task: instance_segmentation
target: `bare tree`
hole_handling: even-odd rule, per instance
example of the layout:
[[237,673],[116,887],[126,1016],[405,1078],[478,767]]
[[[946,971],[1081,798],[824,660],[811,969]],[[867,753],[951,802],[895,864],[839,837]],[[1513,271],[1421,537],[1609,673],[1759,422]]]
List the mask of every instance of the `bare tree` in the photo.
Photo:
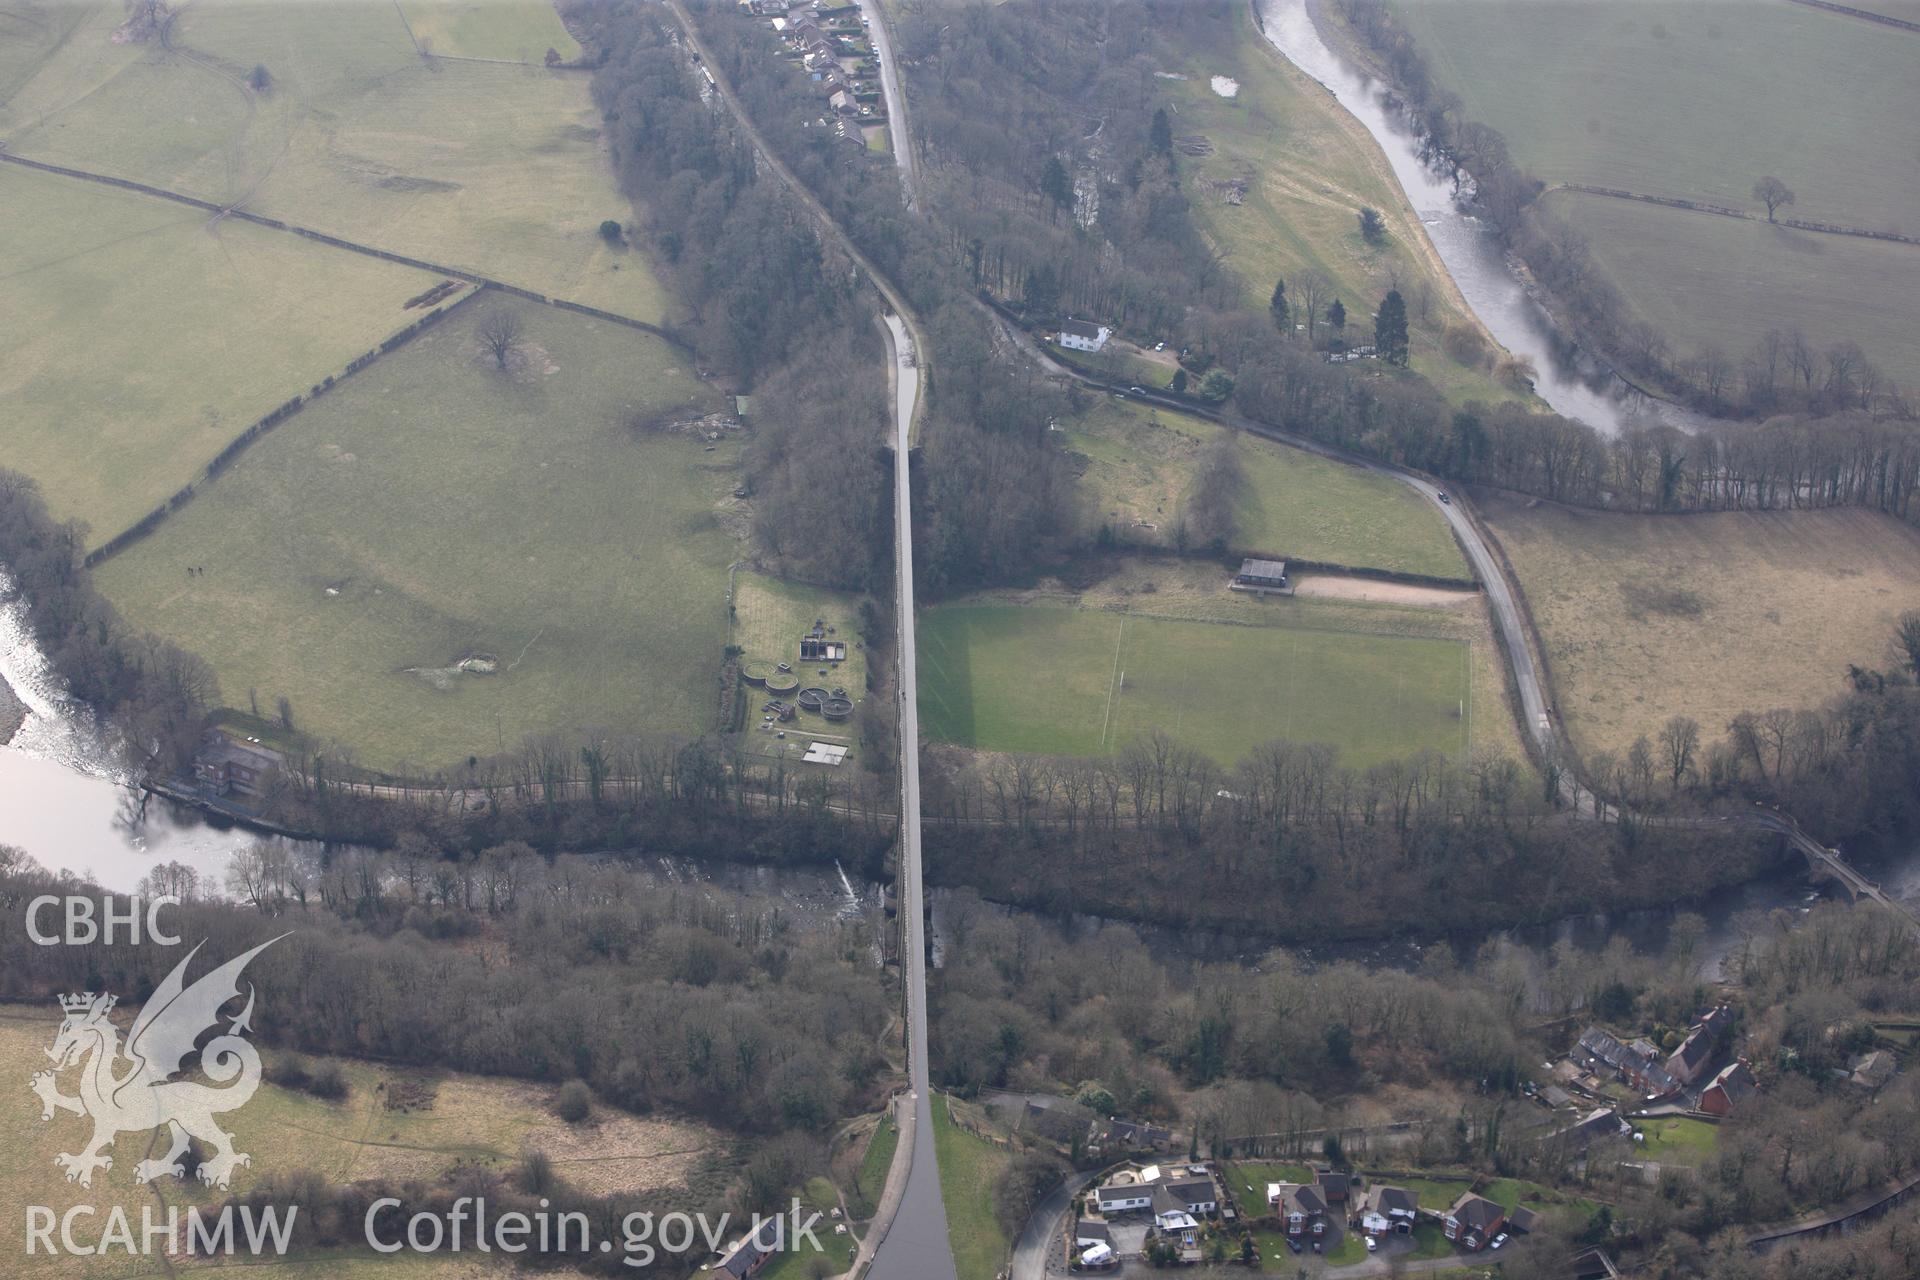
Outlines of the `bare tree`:
[[1310,269],[1297,275],[1294,282],[1294,294],[1304,302],[1304,318],[1307,324],[1309,344],[1314,341],[1324,306],[1332,296],[1333,288],[1332,283],[1325,274],[1317,270]]
[[506,370],[508,359],[518,345],[521,336],[522,326],[518,316],[508,310],[494,310],[482,323],[479,330],[482,340],[493,355],[500,370]]
[[1752,191],[1753,197],[1765,203],[1769,222],[1774,222],[1776,210],[1780,207],[1791,205],[1795,202],[1795,193],[1777,177],[1769,175],[1761,178],[1754,184]]

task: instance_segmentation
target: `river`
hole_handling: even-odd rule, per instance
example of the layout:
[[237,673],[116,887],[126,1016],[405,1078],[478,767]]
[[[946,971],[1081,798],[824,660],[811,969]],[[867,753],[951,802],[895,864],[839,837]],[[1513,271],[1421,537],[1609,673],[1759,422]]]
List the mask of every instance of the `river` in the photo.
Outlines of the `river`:
[[1316,27],[1305,0],[1255,0],[1267,40],[1294,65],[1326,87],[1378,142],[1405,194],[1467,304],[1504,348],[1531,361],[1536,371],[1535,392],[1556,412],[1610,432],[1637,421],[1660,421],[1692,430],[1709,421],[1705,417],[1638,391],[1600,363],[1578,351],[1525,288],[1484,225],[1457,203],[1452,178],[1433,170],[1422,157],[1419,139],[1406,113],[1390,105],[1385,87],[1332,51]]

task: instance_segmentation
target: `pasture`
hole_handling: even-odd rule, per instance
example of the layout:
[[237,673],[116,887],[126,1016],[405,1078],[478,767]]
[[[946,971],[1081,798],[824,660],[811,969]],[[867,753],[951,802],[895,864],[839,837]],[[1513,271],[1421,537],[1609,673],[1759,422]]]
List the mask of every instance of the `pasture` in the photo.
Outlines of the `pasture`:
[[1543,638],[1563,720],[1580,751],[1626,750],[1638,735],[1651,736],[1672,715],[1692,716],[1712,742],[1739,711],[1816,707],[1844,691],[1848,664],[1891,671],[1898,661],[1893,633],[1901,613],[1920,607],[1920,532],[1887,516],[1861,509],[1631,516],[1523,503],[1490,493],[1476,499],[1509,556]]
[[435,56],[503,60],[541,65],[550,48],[565,62],[579,57],[581,50],[552,5],[504,0],[399,0],[399,7],[416,47]]
[[1658,0],[1573,0],[1455,0],[1437,5],[1399,0],[1393,8],[1427,58],[1436,80],[1462,96],[1465,116],[1500,130],[1517,160],[1547,182],[1573,181],[1762,210],[1749,192],[1757,177],[1775,173],[1798,193],[1790,215],[1920,235],[1920,170],[1911,161],[1920,147],[1920,87],[1911,72],[1920,36],[1797,4],[1675,5]]
[[1920,327],[1914,323],[1916,296],[1920,296],[1920,246],[1818,233],[1573,192],[1552,193],[1543,203],[1587,237],[1596,264],[1617,286],[1638,316],[1687,350],[1710,343],[1737,357],[1769,330],[1797,324],[1819,347],[1844,338],[1856,341],[1873,361],[1904,387],[1920,383]]
[[[1326,273],[1349,313],[1348,341],[1372,342],[1371,315],[1395,278],[1408,304],[1414,366],[1455,402],[1519,398],[1484,369],[1463,367],[1440,351],[1440,335],[1448,323],[1479,327],[1452,284],[1379,149],[1361,124],[1320,86],[1288,63],[1255,28],[1244,7],[1225,10],[1230,19],[1186,22],[1168,46],[1170,72],[1187,78],[1156,82],[1173,100],[1172,127],[1175,138],[1203,138],[1207,154],[1178,156],[1199,224],[1245,283],[1247,304],[1265,308],[1277,277],[1292,280],[1309,267]],[[1358,231],[1357,216],[1363,205],[1380,211],[1389,232],[1384,246],[1369,245]],[[1238,81],[1237,95],[1222,98],[1209,85],[1216,74]]]
[[192,207],[8,165],[0,173],[0,273],[7,301],[0,309],[0,398],[8,406],[0,437],[5,463],[38,479],[56,516],[85,520],[95,545],[120,532],[197,476],[208,461],[262,415],[326,377],[423,314],[405,305],[440,277],[231,220],[214,224]]
[[929,737],[986,750],[1089,756],[1106,755],[1157,729],[1229,766],[1274,739],[1335,745],[1346,763],[1361,766],[1431,748],[1463,761],[1471,744],[1472,653],[1468,642],[1457,639],[1362,632],[1313,625],[1326,618],[1315,603],[1297,600],[1248,603],[1270,619],[1210,620],[1155,615],[1150,599],[1133,612],[997,602],[945,604],[922,613],[920,714]]
[[[397,6],[323,0],[298,5],[208,0],[183,8],[172,25],[173,48],[111,41],[124,12],[117,0],[96,0],[68,40],[51,52],[0,109],[0,139],[16,154],[137,180],[307,226],[336,236],[653,322],[666,315],[668,297],[639,252],[609,247],[597,233],[602,219],[626,220],[630,206],[615,184],[585,75],[537,67],[420,56]],[[550,6],[533,0],[446,9],[447,37],[476,48],[524,40],[514,32],[557,28]],[[255,88],[256,67],[269,79]]]
[[[1762,175],[1778,175],[1797,195],[1780,216],[1920,235],[1920,80],[1911,73],[1920,36],[1791,3],[1677,6],[1655,0],[1534,3],[1529,0],[1454,0],[1394,5],[1440,83],[1463,97],[1465,116],[1502,132],[1515,159],[1548,183],[1572,182],[1766,212],[1750,191]],[[1737,358],[1768,328],[1801,328],[1818,347],[1850,339],[1903,384],[1920,377],[1920,341],[1913,336],[1913,299],[1920,286],[1920,246],[1811,233],[1575,193],[1554,192],[1544,206],[1585,235],[1597,264],[1638,317],[1654,326],[1682,356],[1712,344]]]
[[[1236,535],[1229,550],[1469,581],[1470,570],[1442,515],[1429,501],[1392,479],[1243,432],[1238,447],[1245,477],[1236,501]],[[1080,483],[1089,530],[1108,525],[1123,542],[1169,548],[1203,450],[1225,429],[1206,420],[1104,396],[1084,413],[1064,423],[1066,447],[1082,459]]]
[[[336,1103],[266,1082],[247,1105],[222,1121],[252,1163],[235,1169],[230,1192],[243,1195],[264,1178],[308,1169],[335,1186],[372,1178],[434,1182],[462,1162],[504,1172],[530,1150],[549,1150],[559,1178],[591,1189],[641,1191],[703,1183],[710,1178],[709,1159],[724,1149],[712,1131],[696,1123],[658,1117],[638,1118],[601,1107],[582,1126],[566,1126],[550,1112],[548,1086],[461,1074],[433,1076],[348,1059],[340,1063],[349,1095]],[[0,1064],[20,1083],[0,1105],[14,1148],[0,1165],[0,1192],[10,1203],[47,1205],[58,1213],[75,1204],[93,1204],[102,1217],[114,1206],[126,1207],[137,1227],[141,1205],[217,1206],[226,1194],[192,1181],[135,1185],[134,1165],[149,1154],[151,1134],[127,1133],[115,1144],[113,1169],[97,1174],[90,1189],[65,1182],[53,1156],[79,1150],[88,1131],[86,1121],[62,1112],[42,1123],[39,1100],[24,1086],[30,1075],[49,1066],[43,1054],[59,1024],[59,1012],[50,999],[44,1006],[10,1006],[0,1012]],[[63,1257],[35,1259],[34,1275],[89,1278],[150,1275],[150,1260],[116,1254],[106,1259]],[[275,1275],[355,1278],[374,1272],[365,1260],[319,1254],[298,1254],[272,1270]],[[442,1280],[499,1273],[420,1258],[392,1273],[413,1280]],[[71,1095],[78,1073],[69,1070],[58,1082]],[[270,1050],[264,1055],[270,1069],[282,1056]],[[164,1137],[150,1154],[163,1154]]]
[[[525,734],[592,728],[694,732],[712,728],[725,623],[726,568],[739,549],[734,499],[740,444],[649,425],[718,404],[680,355],[658,340],[614,325],[496,296],[480,298],[270,433],[152,536],[99,567],[97,584],[127,616],[211,661],[228,705],[272,714],[278,697],[291,699],[297,729],[358,748],[358,763],[378,769],[441,765],[514,745]],[[495,312],[520,317],[525,330],[505,373],[476,336]]]

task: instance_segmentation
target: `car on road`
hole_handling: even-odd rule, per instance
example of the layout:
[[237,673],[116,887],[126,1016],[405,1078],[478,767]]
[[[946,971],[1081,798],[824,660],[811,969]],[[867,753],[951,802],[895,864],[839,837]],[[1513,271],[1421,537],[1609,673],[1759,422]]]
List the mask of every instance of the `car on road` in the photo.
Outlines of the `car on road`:
[[1444,491],[1439,491],[1437,494],[1438,501],[1443,504],[1450,504],[1451,500],[1449,494]]
[[1129,392],[1136,396],[1145,396],[1147,393],[1144,387],[1138,386],[1133,386],[1129,388]]

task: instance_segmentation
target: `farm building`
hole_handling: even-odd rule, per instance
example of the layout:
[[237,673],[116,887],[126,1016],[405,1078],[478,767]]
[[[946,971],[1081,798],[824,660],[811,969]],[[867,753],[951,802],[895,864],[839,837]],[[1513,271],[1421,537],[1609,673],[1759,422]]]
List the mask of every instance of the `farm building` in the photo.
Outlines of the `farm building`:
[[1232,589],[1259,593],[1292,595],[1293,590],[1287,575],[1286,561],[1255,559],[1245,559],[1232,584]]
[[1061,324],[1056,336],[1058,344],[1067,349],[1090,352],[1099,352],[1111,336],[1111,331],[1108,327],[1070,319]]

